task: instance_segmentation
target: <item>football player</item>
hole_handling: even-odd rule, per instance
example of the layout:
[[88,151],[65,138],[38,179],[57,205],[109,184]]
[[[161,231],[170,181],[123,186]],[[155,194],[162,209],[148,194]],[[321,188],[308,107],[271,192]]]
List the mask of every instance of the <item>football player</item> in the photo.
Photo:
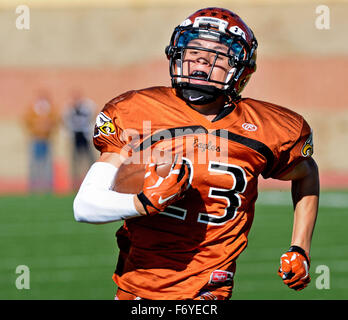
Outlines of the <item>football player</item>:
[[[318,168],[312,157],[313,149],[311,129],[303,117],[292,111],[274,104],[249,98],[242,98],[240,94],[256,67],[257,41],[252,31],[239,16],[228,10],[214,7],[198,10],[176,27],[165,52],[169,60],[172,87],[156,87],[128,92],[108,102],[97,118],[93,143],[101,153],[99,160],[90,168],[74,201],[74,214],[77,221],[92,223],[105,223],[124,219],[125,223],[116,233],[120,252],[116,270],[113,276],[118,288],[115,299],[227,299],[231,297],[237,258],[246,247],[254,215],[258,177],[291,180],[294,211],[294,221],[289,250],[282,255],[278,272],[283,282],[292,289],[301,290],[309,284],[310,245],[317,214],[319,191]],[[113,191],[114,180],[122,163],[132,157],[146,162],[143,190],[136,194]],[[160,177],[155,169],[161,152],[176,156],[167,177]]]

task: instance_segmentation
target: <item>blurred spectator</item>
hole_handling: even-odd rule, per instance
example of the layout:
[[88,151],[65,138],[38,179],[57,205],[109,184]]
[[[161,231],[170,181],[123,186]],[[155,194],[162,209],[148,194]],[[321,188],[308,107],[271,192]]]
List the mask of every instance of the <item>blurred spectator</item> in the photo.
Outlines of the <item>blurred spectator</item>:
[[51,138],[58,124],[59,118],[46,94],[41,94],[38,98],[28,109],[24,117],[24,123],[30,139],[29,176],[29,190],[32,192],[53,192],[53,166],[51,144]]
[[64,124],[71,134],[72,142],[71,176],[74,190],[78,189],[81,182],[88,169],[95,161],[94,149],[92,147],[92,135],[94,126],[96,105],[92,100],[84,97],[78,93],[74,93],[72,102],[69,106],[63,117]]

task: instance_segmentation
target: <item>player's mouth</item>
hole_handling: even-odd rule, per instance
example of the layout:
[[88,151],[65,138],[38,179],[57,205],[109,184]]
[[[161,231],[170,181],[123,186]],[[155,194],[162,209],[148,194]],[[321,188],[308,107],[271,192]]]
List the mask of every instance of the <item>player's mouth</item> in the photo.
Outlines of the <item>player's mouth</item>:
[[196,79],[190,79],[191,84],[192,83],[201,84],[207,84],[208,74],[206,72],[199,70],[194,70],[190,75],[190,77],[194,77]]
[[208,78],[208,74],[206,72],[199,70],[195,70],[189,75],[196,78],[198,78],[206,80]]

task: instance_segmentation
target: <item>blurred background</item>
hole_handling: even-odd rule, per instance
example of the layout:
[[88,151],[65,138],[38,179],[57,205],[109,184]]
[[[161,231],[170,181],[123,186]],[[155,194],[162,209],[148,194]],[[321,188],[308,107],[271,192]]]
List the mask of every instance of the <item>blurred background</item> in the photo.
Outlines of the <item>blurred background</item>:
[[[328,190],[329,200],[323,197],[323,205],[331,210],[341,203],[339,210],[347,210],[348,168],[348,92],[346,88],[346,75],[348,68],[348,2],[344,0],[327,0],[323,2],[311,0],[233,0],[217,1],[195,0],[49,0],[0,0],[0,130],[2,155],[0,159],[0,203],[2,226],[0,237],[5,237],[2,245],[7,255],[0,263],[5,273],[0,283],[6,287],[0,298],[22,298],[24,294],[14,287],[15,267],[19,264],[35,265],[48,273],[36,278],[38,286],[53,282],[49,272],[58,267],[58,279],[64,283],[77,278],[69,266],[75,265],[76,271],[98,260],[78,252],[79,246],[68,255],[67,234],[73,234],[80,242],[82,237],[98,237],[103,227],[109,237],[116,226],[82,226],[72,221],[72,199],[82,177],[98,155],[90,145],[95,116],[108,100],[128,90],[158,85],[170,85],[168,66],[164,51],[174,28],[193,12],[203,7],[212,6],[225,7],[239,14],[254,32],[259,43],[257,69],[242,95],[279,104],[301,113],[314,130],[314,156],[319,166],[322,190]],[[62,267],[60,259],[51,257],[55,267],[41,259],[49,257],[46,239],[54,240],[62,246],[57,249],[67,262]],[[69,296],[66,289],[55,287],[55,294],[45,298],[106,298],[95,294],[98,290],[89,287],[92,296],[84,296],[81,291],[74,296]],[[267,181],[260,182],[260,190],[283,190],[289,187],[288,182]],[[110,249],[115,244],[108,237],[93,241],[92,247],[99,241],[106,241]],[[41,298],[40,291],[25,293],[26,298]],[[98,253],[110,263],[110,252],[105,249],[105,253]],[[30,248],[23,245],[34,236],[34,243]],[[343,270],[348,270],[348,259],[345,255],[344,265]],[[28,8],[30,21],[24,19]],[[337,297],[348,297],[345,286],[344,294]],[[51,218],[47,218],[48,211],[52,213]]]
[[330,11],[329,29],[318,29],[315,24],[322,14],[315,11],[321,3],[316,1],[275,1],[259,0],[237,1],[181,1],[157,0],[47,1],[33,0],[25,2],[30,11],[30,30],[16,28],[16,19],[21,15],[14,10],[24,2],[0,0],[0,36],[2,44],[0,55],[0,135],[9,138],[1,141],[2,150],[6,150],[0,160],[0,193],[25,193],[29,190],[30,138],[23,120],[28,109],[41,96],[47,96],[55,109],[57,118],[51,126],[50,138],[52,142],[53,186],[55,192],[69,192],[73,184],[71,177],[72,135],[62,117],[77,96],[90,99],[95,103],[94,113],[98,112],[106,102],[124,91],[156,85],[170,85],[167,62],[163,48],[168,44],[173,28],[198,8],[206,6],[224,6],[238,13],[254,31],[259,42],[257,70],[242,95],[283,105],[303,114],[314,130],[315,156],[321,170],[322,186],[327,187],[348,186],[347,136],[348,130],[348,95],[345,82],[348,63],[348,43],[345,39],[348,28],[346,1],[325,1]]

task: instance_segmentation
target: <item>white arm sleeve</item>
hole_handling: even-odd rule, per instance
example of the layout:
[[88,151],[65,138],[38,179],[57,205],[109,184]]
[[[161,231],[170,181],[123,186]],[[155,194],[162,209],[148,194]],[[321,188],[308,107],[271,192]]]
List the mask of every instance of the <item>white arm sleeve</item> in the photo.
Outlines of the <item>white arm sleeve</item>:
[[134,202],[134,194],[125,194],[116,192],[111,190],[115,176],[117,172],[117,168],[110,163],[102,162],[97,162],[92,165],[83,181],[79,190],[74,200],[73,207],[75,220],[79,222],[98,223],[103,223],[121,220],[142,215],[135,209]]

